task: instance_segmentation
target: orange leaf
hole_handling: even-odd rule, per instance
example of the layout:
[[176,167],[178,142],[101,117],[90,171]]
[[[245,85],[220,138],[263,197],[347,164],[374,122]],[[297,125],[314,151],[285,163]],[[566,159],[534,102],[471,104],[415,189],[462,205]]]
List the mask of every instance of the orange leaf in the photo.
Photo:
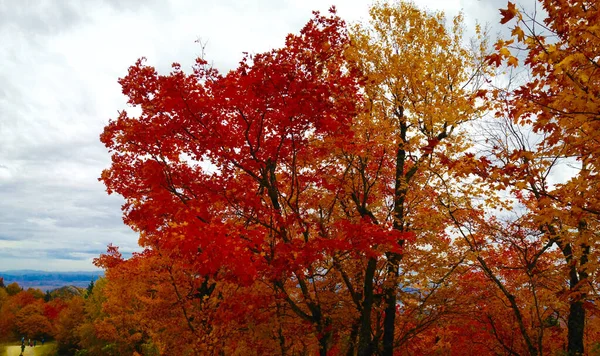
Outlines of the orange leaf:
[[512,30],[511,34],[512,36],[516,36],[518,40],[519,41],[523,41],[525,36],[525,34],[523,30],[518,26],[517,26]]

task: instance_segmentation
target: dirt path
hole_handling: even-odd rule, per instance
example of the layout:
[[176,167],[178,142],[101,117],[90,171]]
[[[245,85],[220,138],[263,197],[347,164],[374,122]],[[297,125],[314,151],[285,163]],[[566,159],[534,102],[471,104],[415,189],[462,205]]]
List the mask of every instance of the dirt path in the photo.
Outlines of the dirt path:
[[[6,349],[6,355],[9,356],[19,356],[21,353],[21,346],[7,346]],[[26,347],[24,352],[23,355],[26,356],[31,356],[35,355],[34,352],[33,347]]]
[[[48,344],[43,346],[39,345],[35,347],[26,346],[23,356],[38,356],[47,355],[50,348]],[[17,356],[21,355],[21,346],[6,346],[6,356]],[[0,350],[0,356],[5,356],[1,354],[1,348]]]

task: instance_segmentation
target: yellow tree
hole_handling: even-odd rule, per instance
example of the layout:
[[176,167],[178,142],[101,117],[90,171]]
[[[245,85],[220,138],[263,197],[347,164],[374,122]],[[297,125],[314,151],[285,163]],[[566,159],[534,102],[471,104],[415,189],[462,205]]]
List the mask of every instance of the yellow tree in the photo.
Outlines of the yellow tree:
[[103,311],[103,305],[107,300],[104,290],[107,283],[107,279],[103,277],[95,281],[93,287],[84,302],[84,309],[85,319],[83,323],[79,325],[76,332],[79,339],[79,345],[84,349],[85,349],[88,355],[105,355],[106,353],[102,349],[108,342],[99,338],[96,329],[96,323],[100,323],[107,316]]
[[18,284],[17,282],[12,282],[14,283],[11,283],[6,286],[6,290],[8,294],[8,295],[12,296],[17,294],[23,290]]
[[[388,175],[381,179],[379,206],[366,198],[368,192],[365,188],[356,203],[356,210],[364,215],[376,216],[379,223],[390,223],[396,231],[415,233],[416,242],[408,245],[403,238],[395,242],[407,252],[389,250],[385,252],[382,292],[384,303],[382,344],[382,354],[391,355],[394,347],[398,296],[402,289],[418,283],[418,289],[427,289],[431,281],[444,281],[460,261],[460,253],[451,251],[448,237],[445,233],[448,217],[436,202],[442,194],[471,194],[457,183],[451,191],[439,190],[442,180],[455,183],[448,162],[465,152],[469,145],[463,127],[467,122],[477,119],[484,109],[476,99],[480,75],[486,69],[483,60],[484,43],[480,34],[480,46],[470,50],[463,45],[462,16],[454,18],[451,26],[446,26],[446,20],[443,13],[429,13],[408,2],[376,3],[370,10],[371,22],[354,26],[349,56],[366,78],[364,93],[366,104],[360,129],[362,136],[371,138],[379,147]],[[370,321],[363,319],[360,333],[359,354],[370,354],[377,345],[372,346]],[[377,265],[372,259],[365,272],[365,280],[373,277]],[[356,152],[357,160],[368,161],[367,151]],[[415,280],[415,275],[428,275],[420,281]],[[428,266],[423,265],[423,258],[428,258]],[[363,177],[364,173],[357,169],[358,176]],[[372,184],[362,184],[369,189]],[[377,177],[377,170],[370,176]],[[443,256],[447,261],[435,258]]]

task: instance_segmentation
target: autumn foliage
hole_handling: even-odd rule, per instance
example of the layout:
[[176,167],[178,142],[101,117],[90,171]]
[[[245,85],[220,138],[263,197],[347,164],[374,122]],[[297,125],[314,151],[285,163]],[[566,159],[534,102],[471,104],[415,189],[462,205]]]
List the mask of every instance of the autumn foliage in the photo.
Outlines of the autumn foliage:
[[33,340],[41,340],[42,337],[48,339],[56,337],[56,329],[59,325],[58,320],[61,314],[67,306],[67,298],[54,298],[38,289],[31,288],[24,290],[16,283],[12,282],[6,286],[0,286],[0,342],[15,342],[23,337]]
[[107,125],[100,138],[112,154],[112,165],[100,176],[108,192],[124,196],[123,221],[138,233],[142,250],[126,260],[114,245],[95,261],[107,274],[86,298],[45,304],[9,285],[0,289],[0,331],[16,327],[34,335],[45,321],[65,352],[93,355],[519,355],[592,354],[600,352],[598,293],[600,118],[600,10],[595,1],[538,1],[548,16],[537,18],[510,1],[499,14],[512,35],[490,46],[486,32],[478,28],[470,45],[466,45],[462,15],[450,19],[403,2],[377,3],[370,8],[370,21],[348,26],[333,10],[327,15],[316,13],[298,34],[289,34],[283,47],[264,53],[244,55],[236,68],[223,74],[199,57],[190,73],[176,63],[169,74],[161,74],[140,58],[119,81],[130,106],[140,109],[138,115],[123,111]]
[[[535,22],[511,3],[501,11],[503,25],[516,20],[511,39],[499,40],[489,53],[485,33],[478,30],[474,45],[465,48],[461,15],[447,27],[443,14],[425,12],[408,3],[383,3],[372,6],[368,23],[347,27],[337,15],[317,15],[296,35],[289,35],[283,48],[244,57],[237,68],[223,75],[200,58],[189,75],[176,63],[171,74],[161,75],[140,59],[120,82],[131,105],[143,109],[138,117],[124,111],[104,129],[101,140],[112,151],[113,165],[101,176],[108,189],[125,197],[124,221],[139,233],[144,252],[125,260],[114,246],[96,262],[108,271],[105,329],[139,353],[149,343],[157,353],[236,354],[426,354],[430,353],[541,354],[562,350],[575,355],[596,347],[596,239],[597,115],[597,10],[593,3],[561,4],[541,2],[548,14],[544,28],[556,37],[548,44]],[[526,55],[523,63],[533,78],[514,89],[492,85],[496,66],[518,67],[517,49]],[[579,167],[561,181],[549,181],[563,161]],[[482,127],[484,142],[473,132]]]

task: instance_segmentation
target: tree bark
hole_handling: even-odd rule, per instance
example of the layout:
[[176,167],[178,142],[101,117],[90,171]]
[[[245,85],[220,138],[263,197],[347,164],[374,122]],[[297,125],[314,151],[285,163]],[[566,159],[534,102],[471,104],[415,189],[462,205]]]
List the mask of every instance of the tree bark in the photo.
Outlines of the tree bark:
[[[407,186],[409,178],[415,173],[418,166],[415,164],[405,175],[404,168],[406,161],[406,152],[404,148],[404,142],[406,142],[408,127],[403,114],[404,108],[400,107],[396,110],[395,115],[400,122],[400,136],[401,142],[398,146],[396,157],[394,199],[394,208],[393,215],[394,219],[393,228],[399,231],[404,231],[404,223],[405,215],[404,206],[407,190]],[[386,284],[384,291],[385,305],[384,330],[383,341],[383,356],[392,356],[395,330],[395,323],[397,296],[399,269],[399,263],[402,257],[399,253],[389,252],[386,255],[388,261]],[[405,243],[403,239],[397,243],[401,246]]]
[[[568,329],[568,341],[567,352],[569,356],[584,355],[584,349],[585,310],[583,305],[583,301],[586,295],[585,293],[579,293],[578,290],[581,286],[581,282],[587,278],[588,274],[583,270],[578,272],[577,267],[576,260],[573,260],[573,254],[571,244],[566,244],[562,249],[567,261],[570,265],[570,278],[569,283],[570,291],[576,294],[570,298],[570,305],[567,325]],[[589,246],[582,246],[582,255],[579,261],[579,266],[583,266],[588,262]],[[583,228],[580,225],[580,230]]]
[[396,294],[397,292],[397,284],[399,273],[399,262],[401,258],[401,255],[394,253],[388,253],[388,262],[387,273],[388,279],[392,280],[393,284],[387,287],[384,294],[385,300],[384,332],[383,339],[383,351],[382,355],[387,356],[392,356],[394,344],[395,322],[397,298]]
[[357,319],[353,324],[352,326],[349,343],[348,348],[346,352],[346,356],[353,356],[355,355],[355,351],[357,347],[357,344],[356,344],[359,331],[360,327],[360,319]]
[[568,322],[568,346],[567,351],[569,356],[584,355],[584,346],[583,342],[585,321],[585,310],[582,303],[580,300],[571,302],[569,311]]
[[373,347],[371,333],[372,333],[371,316],[373,305],[373,280],[376,268],[376,259],[370,258],[366,267],[363,291],[363,297],[361,317],[361,322],[359,335],[358,356],[369,356],[373,354]]

